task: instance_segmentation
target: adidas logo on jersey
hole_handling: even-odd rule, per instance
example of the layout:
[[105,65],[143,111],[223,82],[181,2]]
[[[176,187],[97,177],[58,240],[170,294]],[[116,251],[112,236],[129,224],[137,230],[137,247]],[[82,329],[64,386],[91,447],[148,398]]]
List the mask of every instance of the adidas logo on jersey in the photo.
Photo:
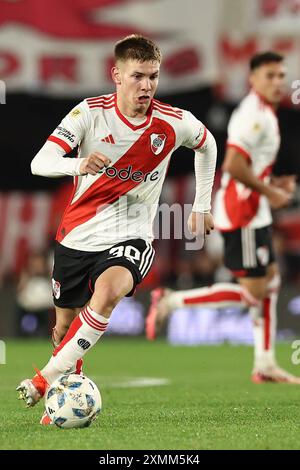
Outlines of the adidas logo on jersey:
[[109,178],[113,178],[117,177],[123,181],[127,181],[130,179],[135,182],[140,182],[157,181],[159,177],[159,171],[149,172],[145,173],[141,171],[132,171],[132,165],[129,165],[127,168],[117,169],[114,166],[105,168],[104,172]]
[[111,133],[110,135],[109,135],[102,139],[100,140],[103,142],[114,144],[115,144],[114,138],[113,137]]

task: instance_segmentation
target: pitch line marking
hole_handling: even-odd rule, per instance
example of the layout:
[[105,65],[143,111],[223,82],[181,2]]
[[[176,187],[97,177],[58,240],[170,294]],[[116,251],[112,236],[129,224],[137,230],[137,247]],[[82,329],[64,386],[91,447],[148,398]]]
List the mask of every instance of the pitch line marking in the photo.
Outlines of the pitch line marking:
[[112,379],[114,378],[106,379],[103,377],[97,376],[99,377],[95,377],[101,388],[101,381],[102,383],[102,387],[115,388],[137,388],[157,386],[164,386],[169,384],[172,382],[166,378],[144,377],[124,378]]

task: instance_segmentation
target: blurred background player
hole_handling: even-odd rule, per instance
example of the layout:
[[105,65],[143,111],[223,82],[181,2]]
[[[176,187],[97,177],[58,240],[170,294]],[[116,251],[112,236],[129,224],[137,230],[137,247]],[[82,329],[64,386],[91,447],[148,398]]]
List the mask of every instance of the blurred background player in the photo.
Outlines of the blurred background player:
[[210,287],[177,292],[166,289],[157,289],[152,292],[152,303],[147,317],[146,332],[148,339],[153,340],[162,323],[173,310],[185,306],[203,306],[217,308],[233,306],[248,307],[253,321],[254,345],[254,363],[252,378],[254,383],[270,382],[283,382],[300,384],[300,379],[279,368],[275,358],[276,320],[276,308],[280,283],[280,277],[278,266],[275,261],[272,243],[272,222],[271,209],[278,209],[288,205],[296,186],[294,176],[271,177],[272,170],[280,144],[280,136],[276,112],[285,90],[285,80],[286,74],[282,55],[272,52],[265,52],[253,56],[250,62],[250,78],[251,90],[232,114],[228,127],[227,149],[222,169],[223,173],[220,188],[216,196],[214,211],[216,225],[224,238],[224,262],[239,283],[217,283]]
[[[57,233],[54,259],[53,284],[53,293],[57,316],[54,336],[57,346],[47,365],[32,379],[23,380],[18,389],[27,406],[34,406],[45,393],[47,387],[58,377],[75,367],[80,368],[81,358],[100,338],[106,330],[112,310],[124,296],[131,296],[137,286],[148,273],[154,258],[152,224],[171,155],[175,149],[182,145],[195,150],[196,193],[192,212],[189,219],[189,225],[192,232],[197,233],[197,220],[202,217],[206,234],[213,228],[213,221],[210,211],[217,152],[215,139],[202,123],[190,113],[153,99],[157,86],[162,53],[152,41],[139,35],[132,35],[118,42],[115,47],[115,65],[112,69],[112,77],[116,87],[116,93],[86,99],[71,111],[53,133],[31,163],[33,174],[49,177],[76,176],[72,200],[65,212]],[[79,159],[64,158],[65,154],[79,144]],[[42,424],[48,424],[49,420],[45,414]]]
[[26,335],[34,334],[41,336],[48,336],[51,325],[51,319],[53,311],[53,307],[52,292],[50,280],[50,273],[52,266],[46,253],[40,252],[34,252],[29,254],[26,265],[20,274],[16,290],[16,306],[18,318],[19,334]]

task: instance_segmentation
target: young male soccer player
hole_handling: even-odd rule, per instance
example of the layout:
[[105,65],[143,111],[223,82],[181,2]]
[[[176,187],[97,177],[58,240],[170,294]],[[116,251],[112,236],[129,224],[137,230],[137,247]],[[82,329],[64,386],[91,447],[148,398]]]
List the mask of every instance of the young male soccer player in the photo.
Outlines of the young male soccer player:
[[171,292],[165,289],[158,289],[152,292],[152,303],[146,323],[146,331],[148,339],[155,339],[155,330],[170,313],[173,309],[185,306],[210,306],[216,308],[237,305],[248,307],[253,320],[254,342],[254,363],[252,379],[255,383],[270,382],[300,383],[300,379],[279,368],[275,359],[276,307],[280,282],[279,270],[274,258],[271,227],[272,221],[271,208],[277,209],[287,205],[295,188],[295,180],[293,176],[271,177],[272,169],[280,143],[280,137],[276,109],[283,96],[285,77],[285,70],[282,56],[272,51],[253,56],[250,63],[250,82],[252,89],[233,113],[228,126],[228,139],[221,186],[216,196],[214,215],[216,225],[223,235],[225,254],[225,264],[237,279],[238,284],[218,283],[210,287],[185,291]]
[[[20,396],[29,407],[35,405],[45,393],[47,387],[59,376],[75,366],[79,369],[82,357],[100,338],[106,330],[112,310],[123,297],[132,295],[136,286],[147,274],[153,261],[154,253],[152,246],[152,224],[171,155],[175,149],[182,145],[195,150],[196,195],[189,223],[192,231],[196,232],[196,222],[199,213],[204,214],[204,230],[208,233],[213,227],[213,220],[209,210],[216,162],[216,145],[212,134],[191,113],[153,99],[157,87],[161,58],[161,50],[150,40],[138,35],[132,35],[118,42],[115,47],[115,65],[112,70],[112,77],[116,86],[116,93],[86,99],[72,110],[53,133],[32,162],[32,173],[46,177],[75,176],[74,192],[57,232],[53,278],[53,292],[57,318],[54,336],[57,346],[48,363],[33,379],[23,380],[19,386]],[[62,157],[79,144],[79,159]],[[140,204],[145,211],[135,210],[135,204]]]

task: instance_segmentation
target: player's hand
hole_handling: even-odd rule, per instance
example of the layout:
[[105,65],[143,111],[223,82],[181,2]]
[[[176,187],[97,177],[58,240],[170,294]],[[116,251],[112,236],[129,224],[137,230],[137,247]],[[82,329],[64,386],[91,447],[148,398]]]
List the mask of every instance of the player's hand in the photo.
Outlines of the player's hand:
[[271,180],[272,185],[282,189],[292,195],[295,193],[297,185],[296,181],[297,177],[296,175],[284,175],[280,176],[272,176],[272,182]]
[[205,213],[204,216],[204,224],[205,234],[208,235],[210,234],[213,229],[214,231],[214,221],[213,217],[211,213]]
[[279,209],[289,205],[290,202],[292,198],[292,195],[288,192],[280,188],[270,185],[268,188],[268,192],[266,195],[273,210],[274,209]]
[[210,213],[191,212],[191,213],[188,220],[188,226],[190,233],[196,237],[200,235],[209,235],[210,233],[214,228],[214,221],[212,216],[211,213]]
[[95,175],[99,173],[103,168],[108,166],[111,162],[111,160],[101,153],[96,151],[89,154],[87,158],[82,159],[82,162],[79,169],[81,175],[92,174],[90,175]]

